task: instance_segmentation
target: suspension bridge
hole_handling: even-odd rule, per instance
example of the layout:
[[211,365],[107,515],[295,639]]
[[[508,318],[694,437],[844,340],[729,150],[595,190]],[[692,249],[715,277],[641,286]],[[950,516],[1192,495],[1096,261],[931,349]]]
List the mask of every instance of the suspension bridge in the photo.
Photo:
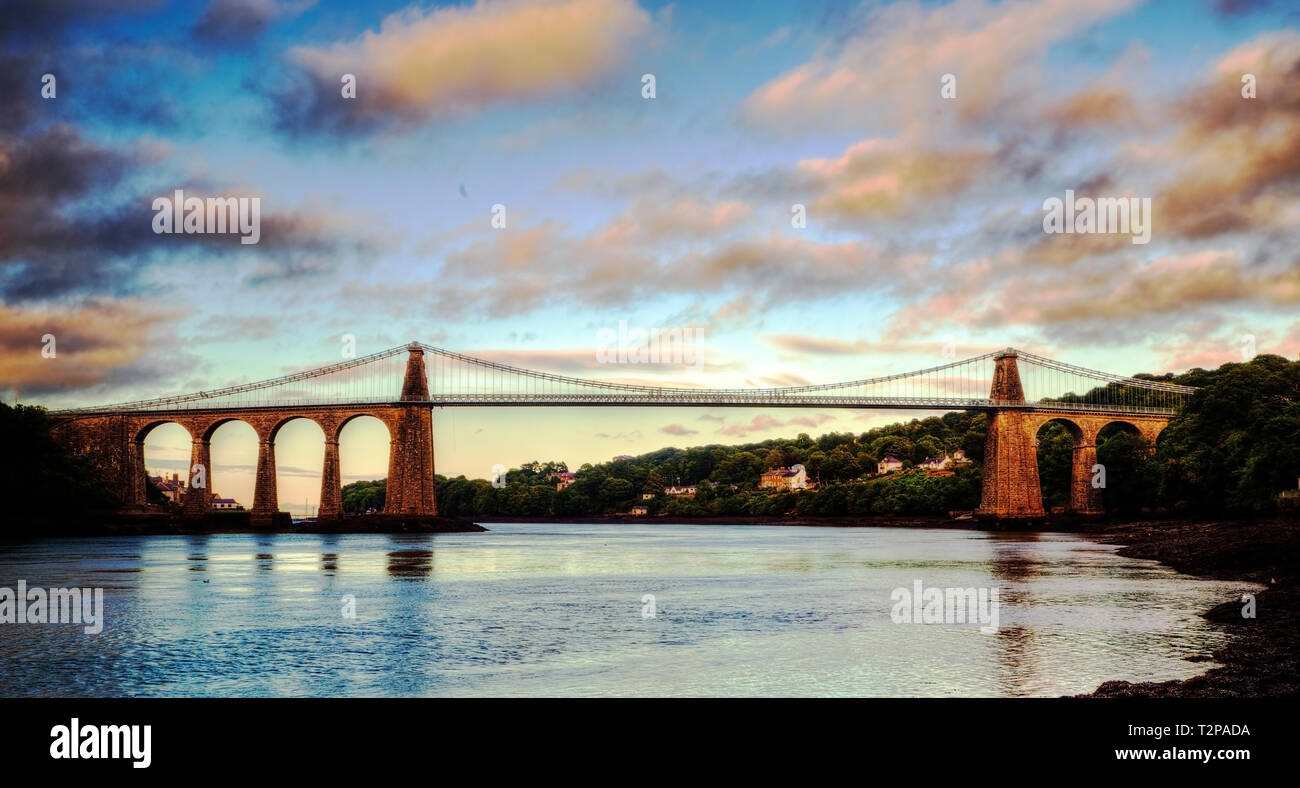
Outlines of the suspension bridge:
[[[538,372],[413,342],[373,354],[265,380],[210,390],[100,406],[53,411],[57,434],[79,452],[91,455],[116,484],[118,497],[132,506],[145,503],[144,440],[153,428],[173,421],[188,430],[193,442],[191,467],[209,469],[211,434],[223,424],[236,419],[248,423],[259,435],[259,455],[252,515],[254,523],[269,521],[278,511],[274,451],[275,436],[286,422],[302,417],[317,421],[326,437],[319,519],[342,517],[338,451],[339,432],[353,417],[372,416],[386,424],[391,440],[386,512],[413,516],[436,515],[433,481],[432,408],[460,406],[617,406],[869,408],[911,410],[984,410],[990,414],[980,514],[1005,519],[1042,516],[1034,436],[1049,420],[1064,424],[1074,439],[1074,474],[1070,510],[1084,514],[1100,512],[1100,490],[1088,484],[1096,456],[1096,434],[1114,422],[1153,440],[1195,389],[1158,380],[1121,376],[1071,365],[1011,348],[914,371],[838,383],[764,388],[718,388],[632,384]],[[211,497],[204,488],[192,488],[183,502],[187,516],[203,516],[211,506]]]

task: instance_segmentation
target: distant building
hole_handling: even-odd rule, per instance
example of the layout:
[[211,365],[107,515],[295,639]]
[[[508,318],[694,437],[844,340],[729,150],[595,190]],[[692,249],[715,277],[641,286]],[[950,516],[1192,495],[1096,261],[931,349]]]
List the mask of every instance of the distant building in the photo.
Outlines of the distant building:
[[902,461],[892,456],[887,456],[878,462],[877,474],[885,474],[902,470]]
[[648,513],[648,507],[645,505],[639,504],[633,506],[631,510],[631,514],[637,516],[646,516]]
[[949,470],[954,466],[958,465],[967,464],[971,461],[965,457],[965,452],[960,449],[950,455],[945,454],[943,457],[927,457],[918,467],[923,469],[936,471]]
[[641,496],[642,500],[652,500],[654,497],[654,493],[644,492]]
[[232,498],[226,498],[214,497],[212,501],[212,508],[216,510],[242,510],[244,507]]
[[760,489],[771,489],[802,490],[808,487],[806,472],[802,467],[795,469],[783,467],[766,471],[761,475]]
[[664,488],[664,494],[672,496],[685,496],[693,498],[696,494],[698,489],[696,485],[687,485],[685,486],[675,485]]
[[186,489],[186,482],[180,478],[175,472],[169,480],[161,475],[150,477],[151,482],[158,488],[167,499],[174,503],[181,503]]
[[565,472],[552,475],[557,480],[556,487],[557,491],[562,490],[573,484],[576,479],[576,474],[571,472]]
[[635,458],[631,455],[617,455],[612,458],[614,462],[625,460],[631,460]]

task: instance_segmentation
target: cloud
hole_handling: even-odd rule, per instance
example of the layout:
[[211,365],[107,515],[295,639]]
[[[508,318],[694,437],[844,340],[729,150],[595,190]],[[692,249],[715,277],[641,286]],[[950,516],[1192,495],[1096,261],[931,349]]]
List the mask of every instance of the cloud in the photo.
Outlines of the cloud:
[[[991,148],[966,147],[946,149],[927,149],[902,140],[867,139],[852,145],[840,157],[804,160],[799,163],[794,180],[816,196],[811,207],[813,214],[852,220],[871,217],[899,218],[922,208],[933,213],[935,201],[951,199],[967,188],[994,162],[997,151]],[[792,183],[788,188],[793,192],[800,187]]]
[[810,385],[810,381],[803,377],[794,373],[786,372],[778,372],[765,376],[759,376],[760,381],[774,387],[784,387],[803,386]]
[[691,429],[678,423],[673,423],[660,428],[660,432],[671,435],[678,436],[685,436],[698,434],[698,430]]
[[[1083,4],[1070,0],[990,3],[982,0],[960,0],[934,7],[914,2],[899,2],[874,11],[844,37],[826,44],[808,61],[777,76],[750,95],[743,105],[743,115],[755,124],[788,131],[819,131],[833,129],[962,125],[993,119],[1008,111],[1036,86],[1037,66],[1051,46],[1133,6],[1136,0],[1099,0]],[[947,100],[940,96],[941,78],[945,73],[957,76],[957,99]]]
[[62,36],[67,29],[77,23],[103,24],[102,16],[125,14],[160,6],[163,0],[119,0],[111,5],[100,0],[6,0],[5,11],[0,17],[0,38],[9,37],[23,43],[47,43]]
[[89,196],[109,193],[121,184],[129,167],[141,159],[133,150],[102,147],[85,139],[71,126],[60,125],[8,142],[0,141],[0,291],[10,298],[25,299],[69,292],[130,292],[131,275],[122,257],[142,249],[152,240],[147,215],[140,209],[137,223],[128,204],[111,202],[107,208],[93,205],[74,212],[70,206]]
[[247,44],[259,37],[278,18],[298,14],[315,4],[315,0],[211,0],[191,31],[195,38],[205,43],[224,45]]
[[[1179,167],[1179,174],[1155,198],[1158,226],[1186,238],[1197,239],[1285,223],[1294,227],[1294,212],[1287,209],[1300,195],[1300,77],[1300,33],[1290,30],[1264,34],[1229,51],[1216,62],[1212,79],[1175,104],[1183,129],[1165,155]],[[1258,93],[1255,99],[1241,98],[1243,73],[1256,76]]]
[[[613,74],[634,43],[652,30],[651,16],[631,0],[478,0],[473,5],[423,9],[413,6],[385,17],[378,31],[323,47],[298,46],[289,51],[289,60],[297,69],[293,83],[277,98],[281,128],[298,133],[322,130],[346,133],[423,125],[509,103],[525,103],[592,90]],[[356,99],[341,98],[342,75],[351,73],[357,79]]]
[[[502,317],[523,314],[550,306],[579,304],[611,309],[670,294],[705,294],[758,308],[822,299],[856,291],[879,288],[896,279],[900,267],[920,264],[914,255],[889,256],[877,245],[859,241],[821,242],[805,236],[770,233],[741,232],[720,235],[701,225],[674,225],[680,234],[674,243],[643,228],[639,208],[633,207],[586,235],[572,235],[557,221],[547,221],[525,228],[488,232],[463,245],[446,251],[438,287],[432,295],[437,310],[446,315]],[[723,206],[704,220],[708,224],[739,210]]]
[[731,437],[743,437],[751,432],[760,431],[769,431],[785,425],[786,423],[765,414],[761,414],[752,418],[749,423],[742,425],[738,424],[728,425],[720,428],[715,432]]
[[1273,265],[1249,265],[1236,250],[1210,249],[1178,255],[1165,255],[1137,268],[1074,270],[1066,287],[1052,269],[1026,270],[984,290],[964,289],[958,284],[933,297],[907,305],[896,315],[897,335],[943,325],[962,326],[969,330],[1023,325],[1074,343],[1085,340],[1112,343],[1131,341],[1134,335],[1158,326],[1165,332],[1206,319],[1206,311],[1218,307],[1271,307],[1282,314],[1300,304],[1300,258]]
[[786,422],[787,426],[795,425],[813,428],[818,427],[830,421],[834,421],[834,417],[824,414],[818,414],[814,416],[795,417]]
[[[11,396],[34,397],[75,390],[88,396],[169,384],[177,374],[194,368],[198,361],[169,338],[174,336],[180,313],[132,300],[93,299],[54,307],[0,306],[0,388]],[[46,358],[42,353],[47,333],[54,336],[54,358]]]

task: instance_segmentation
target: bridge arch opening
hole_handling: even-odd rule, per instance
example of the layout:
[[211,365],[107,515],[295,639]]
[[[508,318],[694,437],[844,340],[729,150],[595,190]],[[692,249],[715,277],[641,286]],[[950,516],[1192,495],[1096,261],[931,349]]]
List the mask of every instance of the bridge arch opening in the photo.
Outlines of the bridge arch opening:
[[[370,414],[356,414],[344,420],[338,430],[340,481],[347,491],[341,501],[343,513],[363,514],[372,509],[377,512],[382,511],[385,503],[391,435],[390,428],[380,419]],[[378,484],[361,484],[348,489],[347,485],[361,482],[374,482]]]
[[143,444],[144,471],[147,477],[160,479],[159,483],[146,485],[145,502],[157,505],[167,503],[182,504],[183,490],[189,486],[193,439],[191,433],[180,423],[169,420],[159,420],[147,424],[136,433],[135,442]]
[[1126,421],[1116,420],[1108,423],[1099,430],[1097,437],[1097,461],[1105,471],[1105,484],[1100,491],[1107,512],[1135,513],[1154,504],[1159,485],[1159,469],[1154,457],[1155,446],[1151,431],[1145,431]]
[[1075,447],[1081,445],[1084,439],[1083,429],[1075,422],[1065,417],[1048,419],[1036,430],[1035,437],[1039,482],[1043,508],[1050,513],[1055,509],[1064,510],[1070,507],[1072,486],[1075,482]]
[[223,510],[237,507],[249,511],[253,503],[258,455],[258,436],[256,430],[245,421],[234,418],[226,418],[209,425],[204,438],[209,441],[211,463],[209,488],[215,499],[212,507]]
[[274,445],[276,485],[279,509],[297,517],[315,516],[319,504],[326,434],[319,423],[308,416],[292,416],[277,423],[270,432],[270,439]]

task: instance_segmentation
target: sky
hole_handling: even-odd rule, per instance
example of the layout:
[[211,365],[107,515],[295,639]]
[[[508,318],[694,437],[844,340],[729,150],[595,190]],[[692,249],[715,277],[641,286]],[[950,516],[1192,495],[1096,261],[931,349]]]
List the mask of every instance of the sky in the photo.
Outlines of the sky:
[[[66,408],[212,389],[337,362],[348,336],[358,356],[414,341],[541,371],[601,379],[734,387],[833,382],[919,369],[1008,346],[1114,374],[1180,372],[1264,353],[1300,354],[1300,18],[1291,3],[1238,0],[985,2],[636,2],[632,0],[484,0],[454,4],[312,0],[8,0],[0,11],[0,388],[5,401]],[[435,412],[435,458],[439,473],[487,478],[493,465],[552,459],[577,465],[657,449],[870,428],[918,414],[847,410],[465,409]],[[258,243],[229,234],[155,233],[155,199],[178,191],[203,198],[260,198]],[[1132,233],[1046,233],[1044,202],[1067,196],[1150,199],[1150,241],[1136,244]],[[620,325],[698,331],[699,364],[631,365],[598,361],[599,337]],[[323,435],[301,420],[282,431],[276,447],[282,507],[298,513],[318,502]],[[257,445],[250,427],[228,424],[213,437],[213,490],[250,504]],[[377,421],[358,420],[343,432],[343,481],[385,476],[388,435]],[[168,475],[189,463],[189,435],[173,424],[149,435],[145,464]]]

